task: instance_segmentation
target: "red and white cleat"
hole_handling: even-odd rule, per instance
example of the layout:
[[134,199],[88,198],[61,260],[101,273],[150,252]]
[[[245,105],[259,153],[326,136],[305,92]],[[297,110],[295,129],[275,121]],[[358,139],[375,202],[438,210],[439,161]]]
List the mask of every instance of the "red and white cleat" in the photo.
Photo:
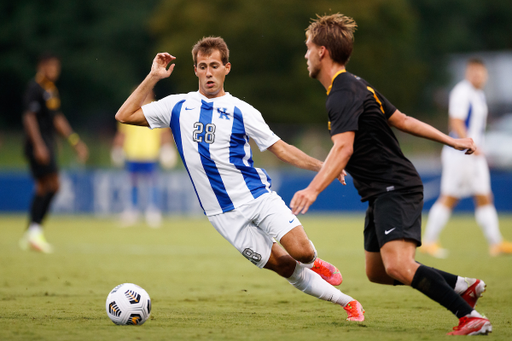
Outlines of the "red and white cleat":
[[473,308],[475,307],[478,299],[483,296],[483,291],[484,293],[486,289],[486,285],[483,280],[476,279],[474,283],[470,284],[469,280],[466,278],[466,282],[468,282],[468,288],[465,292],[461,294],[461,297]]
[[459,325],[453,328],[452,332],[447,333],[447,335],[486,335],[492,331],[492,326],[490,322],[487,318],[475,317],[469,317],[465,316],[459,319]]

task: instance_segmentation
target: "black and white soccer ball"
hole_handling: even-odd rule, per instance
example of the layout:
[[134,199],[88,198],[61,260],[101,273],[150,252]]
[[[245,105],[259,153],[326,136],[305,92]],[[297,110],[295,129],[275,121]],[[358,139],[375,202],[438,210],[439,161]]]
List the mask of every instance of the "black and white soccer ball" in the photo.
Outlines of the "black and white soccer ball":
[[111,291],[107,297],[106,304],[106,311],[108,316],[115,324],[122,325],[141,325],[149,318],[151,310],[151,301],[147,292],[139,286],[132,283],[125,283],[117,286]]

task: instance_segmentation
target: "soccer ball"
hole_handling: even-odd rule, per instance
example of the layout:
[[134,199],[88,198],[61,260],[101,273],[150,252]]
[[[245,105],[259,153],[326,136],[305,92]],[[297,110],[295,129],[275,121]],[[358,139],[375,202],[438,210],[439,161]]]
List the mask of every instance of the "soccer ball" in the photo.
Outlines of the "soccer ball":
[[125,283],[117,286],[111,291],[107,297],[106,304],[106,311],[108,316],[115,324],[122,325],[141,325],[149,318],[151,310],[151,301],[147,292],[142,288],[137,285],[130,283]]

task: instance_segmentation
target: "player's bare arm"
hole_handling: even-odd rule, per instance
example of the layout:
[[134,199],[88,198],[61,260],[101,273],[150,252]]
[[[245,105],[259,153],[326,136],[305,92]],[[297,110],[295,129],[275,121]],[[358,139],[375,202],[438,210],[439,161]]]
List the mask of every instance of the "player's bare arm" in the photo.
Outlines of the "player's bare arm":
[[43,140],[39,129],[39,125],[37,121],[36,114],[30,111],[26,111],[23,116],[23,124],[34,147],[34,155],[35,159],[42,164],[48,164],[50,160],[50,153]]
[[276,155],[279,159],[292,165],[299,168],[304,169],[315,171],[319,171],[322,166],[322,162],[319,160],[308,155],[299,149],[294,146],[287,143],[282,140],[281,139],[268,148],[269,151]]
[[402,113],[397,109],[388,120],[388,123],[392,126],[400,130],[410,134],[432,140],[452,147],[458,150],[466,150],[466,154],[472,154],[476,150],[476,146],[471,138],[465,138],[455,139],[443,133],[430,125]]
[[317,196],[335,179],[343,172],[345,167],[353,153],[353,147],[355,132],[351,131],[332,136],[333,146],[321,169],[306,189],[296,192],[290,204],[293,214],[306,213],[311,205],[316,201]]
[[[463,119],[450,118],[449,122],[451,130],[454,131],[459,138],[467,138],[467,131],[465,123]],[[480,155],[482,151],[477,147],[476,146],[476,150],[474,152],[475,155]]]
[[116,120],[122,123],[143,126],[149,126],[141,108],[146,98],[153,89],[157,82],[162,79],[167,78],[172,74],[175,64],[168,65],[176,58],[165,51],[156,55],[152,63],[151,71],[142,82],[127,99],[115,115]]
[[89,152],[87,147],[85,143],[80,139],[76,133],[74,133],[67,119],[62,113],[57,113],[54,118],[54,124],[55,128],[59,134],[68,140],[75,151],[77,155],[80,162],[85,163],[89,156]]
[[456,133],[458,137],[463,138],[467,137],[467,132],[464,121],[460,119],[452,118],[450,118],[449,123],[451,130],[452,130]]
[[[287,143],[279,139],[275,144],[268,148],[269,151],[276,155],[279,159],[292,165],[298,168],[310,170],[318,172],[322,168],[323,162],[317,159],[310,156],[294,146]],[[344,185],[346,185],[345,177],[347,173],[343,170],[337,177],[340,182]]]

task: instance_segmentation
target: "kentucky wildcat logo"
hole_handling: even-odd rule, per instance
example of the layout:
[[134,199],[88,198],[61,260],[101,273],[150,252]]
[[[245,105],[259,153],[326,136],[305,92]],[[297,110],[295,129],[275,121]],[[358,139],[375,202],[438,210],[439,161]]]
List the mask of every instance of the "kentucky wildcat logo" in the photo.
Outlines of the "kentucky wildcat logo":
[[229,115],[229,113],[227,113],[227,108],[217,108],[218,113],[220,114],[219,118],[224,119],[230,120]]

